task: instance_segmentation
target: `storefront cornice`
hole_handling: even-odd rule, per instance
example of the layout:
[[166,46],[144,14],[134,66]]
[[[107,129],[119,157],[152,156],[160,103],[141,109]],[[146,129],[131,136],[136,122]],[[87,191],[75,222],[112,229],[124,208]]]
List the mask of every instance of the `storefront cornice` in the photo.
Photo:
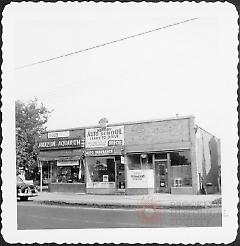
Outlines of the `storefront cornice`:
[[[116,123],[108,124],[107,127],[117,126],[124,125],[141,124],[146,123],[157,122],[164,121],[179,120],[192,118],[196,118],[195,117],[194,115],[188,115],[186,116],[181,116],[173,117],[158,119],[145,120],[139,121],[131,121]],[[41,134],[53,132],[57,132],[70,130],[83,130],[93,128],[100,128],[100,126],[98,125],[93,125],[91,126],[87,126],[71,128],[53,129],[42,132],[41,133]]]

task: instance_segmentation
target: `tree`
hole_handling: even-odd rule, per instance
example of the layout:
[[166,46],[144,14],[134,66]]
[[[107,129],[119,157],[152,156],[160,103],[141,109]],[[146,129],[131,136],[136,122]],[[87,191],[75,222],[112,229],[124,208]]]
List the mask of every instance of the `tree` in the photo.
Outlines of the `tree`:
[[35,179],[38,171],[37,164],[37,151],[36,140],[40,135],[40,133],[46,129],[45,123],[46,124],[51,111],[47,109],[44,105],[39,103],[37,97],[26,104],[18,100],[15,103],[15,109],[16,131],[16,164],[17,170],[22,169],[26,170],[26,175],[31,176],[31,179]]

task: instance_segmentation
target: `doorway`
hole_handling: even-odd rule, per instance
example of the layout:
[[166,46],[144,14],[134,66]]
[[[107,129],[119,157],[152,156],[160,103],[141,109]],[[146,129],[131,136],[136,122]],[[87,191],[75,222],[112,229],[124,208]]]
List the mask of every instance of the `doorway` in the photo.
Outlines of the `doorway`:
[[155,191],[158,193],[169,193],[170,191],[170,189],[168,183],[168,169],[167,160],[155,160]]
[[121,159],[120,156],[116,156],[115,158],[116,168],[116,184],[117,190],[121,191],[125,191],[125,167],[124,163],[121,163]]

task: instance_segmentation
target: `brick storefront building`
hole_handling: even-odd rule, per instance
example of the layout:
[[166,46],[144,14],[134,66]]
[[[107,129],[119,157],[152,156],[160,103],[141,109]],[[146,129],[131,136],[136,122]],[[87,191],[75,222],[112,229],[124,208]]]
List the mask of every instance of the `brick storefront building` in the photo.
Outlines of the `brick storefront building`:
[[100,194],[113,194],[117,193],[132,194],[164,193],[183,194],[200,194],[206,187],[211,185],[211,192],[216,192],[218,188],[218,176],[220,168],[220,140],[201,128],[195,125],[194,116],[185,116],[158,120],[135,122],[129,122],[105,125],[103,121],[97,126],[55,130],[42,133],[41,137],[38,141],[39,152],[38,159],[42,171],[43,179],[47,181],[49,191],[59,191]]

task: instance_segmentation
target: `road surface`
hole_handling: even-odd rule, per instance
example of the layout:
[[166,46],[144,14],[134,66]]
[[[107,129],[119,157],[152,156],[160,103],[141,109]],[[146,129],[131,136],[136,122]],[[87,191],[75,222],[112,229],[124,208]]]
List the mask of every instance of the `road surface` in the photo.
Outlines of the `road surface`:
[[77,207],[49,205],[38,204],[30,200],[26,202],[18,202],[17,207],[17,217],[18,229],[22,230],[27,229],[66,229],[111,228],[142,228],[165,227],[216,226],[221,226],[221,208],[213,208],[194,210],[154,209],[152,208],[148,209],[144,208],[140,209],[112,209],[99,208]]

